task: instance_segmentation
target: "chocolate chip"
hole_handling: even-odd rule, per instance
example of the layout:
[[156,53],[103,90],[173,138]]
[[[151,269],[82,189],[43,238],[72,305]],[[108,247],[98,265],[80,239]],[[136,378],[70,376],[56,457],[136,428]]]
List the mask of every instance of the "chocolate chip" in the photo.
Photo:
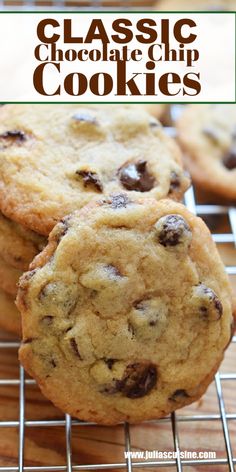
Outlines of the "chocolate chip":
[[43,305],[44,309],[46,313],[54,313],[54,311],[63,312],[64,316],[69,316],[74,310],[78,302],[77,284],[66,284],[63,282],[56,281],[54,282],[52,281],[42,286],[38,294],[38,299]]
[[158,242],[165,247],[172,247],[176,246],[180,244],[185,244],[189,246],[191,238],[191,232],[190,228],[188,224],[182,216],[176,214],[172,214],[161,218],[156,224],[155,226],[158,239]]
[[71,338],[70,340],[70,344],[74,352],[80,360],[82,360],[77,344],[75,338]]
[[72,118],[76,121],[79,122],[84,122],[96,125],[97,123],[97,122],[96,118],[88,113],[83,112],[79,112],[75,114],[74,114]]
[[57,365],[57,364],[55,360],[56,359],[51,359],[50,362],[51,365],[54,369]]
[[127,366],[122,379],[116,382],[116,386],[117,390],[127,397],[133,399],[142,397],[146,395],[153,389],[156,384],[157,380],[157,369],[153,364],[149,364],[145,362],[137,362]]
[[175,191],[176,189],[180,188],[180,179],[178,175],[175,171],[172,171],[170,175],[170,182],[169,193],[171,193]]
[[128,320],[132,327],[136,337],[144,338],[149,339],[155,337],[155,339],[159,338],[165,330],[168,314],[168,308],[165,302],[159,297],[152,298],[145,298],[134,303],[132,308],[128,316]]
[[199,310],[200,318],[204,321],[218,321],[222,317],[223,313],[223,307],[221,302],[214,291],[208,287],[203,284],[199,284],[196,288],[196,294],[200,302]]
[[169,398],[170,402],[171,401],[177,402],[190,397],[186,391],[187,390],[181,389],[179,389],[175,391]]
[[2,139],[8,141],[9,143],[10,144],[14,142],[21,143],[25,141],[26,141],[26,135],[23,131],[17,130],[13,130],[11,131],[7,131],[3,133],[0,135],[0,139]]
[[81,177],[82,177],[84,186],[85,188],[89,186],[90,186],[94,187],[97,191],[102,192],[103,190],[103,186],[101,182],[98,177],[98,175],[94,172],[82,170],[77,170],[75,174]]
[[130,163],[126,164],[119,169],[119,178],[123,186],[128,190],[144,192],[150,191],[155,185],[155,179],[149,172],[147,168],[147,161],[141,160],[135,163]]
[[152,327],[156,326],[157,322],[158,321],[152,320],[149,322],[149,326]]
[[222,163],[223,161],[223,165],[229,170],[232,170],[236,168],[236,147],[233,147],[224,157]]
[[105,359],[105,362],[110,370],[112,370],[112,368],[115,362],[115,359],[108,358],[110,359]]

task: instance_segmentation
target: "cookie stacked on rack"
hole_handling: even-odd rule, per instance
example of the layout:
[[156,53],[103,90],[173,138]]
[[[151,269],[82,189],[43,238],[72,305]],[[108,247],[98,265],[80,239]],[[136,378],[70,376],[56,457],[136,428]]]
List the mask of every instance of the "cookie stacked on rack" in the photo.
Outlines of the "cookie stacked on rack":
[[64,411],[80,418],[114,425],[120,421],[138,422],[147,419],[160,417],[199,398],[212,380],[231,337],[233,320],[232,295],[227,276],[209,232],[203,222],[187,211],[183,205],[173,200],[181,200],[189,184],[177,144],[165,134],[159,122],[140,107],[130,106],[79,107],[75,105],[5,106],[0,112],[0,206],[9,236],[3,259],[3,273],[10,286],[16,272],[26,268],[31,258],[46,245],[30,264],[29,270],[20,278],[17,303],[22,316],[23,340],[19,357],[27,370],[37,381],[43,392]]
[[80,107],[76,105],[57,106],[45,105],[11,105],[0,108],[0,206],[2,213],[0,217],[0,296],[6,315],[1,310],[0,321],[1,325],[15,332],[19,332],[19,317],[14,304],[19,277],[28,267],[33,258],[46,245],[46,237],[59,219],[76,209],[80,208],[90,201],[109,193],[125,191],[145,198],[151,196],[157,199],[169,196],[176,199],[181,199],[189,183],[182,167],[180,151],[175,143],[163,133],[160,123],[154,118],[146,113],[141,106],[121,107]]
[[42,236],[11,220],[6,217],[1,212],[0,217],[0,308],[0,326],[16,334],[20,334],[20,317],[15,305],[15,299],[17,292],[17,287],[18,281],[23,272],[28,269],[29,265],[32,260],[43,248],[46,244],[46,239]]

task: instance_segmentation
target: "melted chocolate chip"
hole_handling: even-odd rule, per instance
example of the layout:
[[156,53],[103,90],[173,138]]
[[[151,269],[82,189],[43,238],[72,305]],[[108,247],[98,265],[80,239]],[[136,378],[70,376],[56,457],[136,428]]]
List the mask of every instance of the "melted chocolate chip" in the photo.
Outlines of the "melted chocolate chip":
[[153,389],[156,384],[157,380],[157,369],[153,364],[149,364],[144,362],[137,362],[132,364],[128,365],[121,380],[117,381],[116,386],[117,390],[127,397],[133,399],[142,397],[146,395]]
[[79,112],[73,115],[73,119],[78,122],[84,122],[97,125],[97,121],[96,118],[88,113],[83,112]]
[[158,321],[152,320],[149,322],[149,326],[152,327],[156,326],[157,322]]
[[80,360],[82,360],[77,344],[75,338],[71,338],[70,340],[70,344],[74,352]]
[[112,370],[112,368],[115,362],[115,359],[108,358],[110,359],[105,359],[105,362],[110,370]]
[[179,389],[175,391],[169,398],[170,402],[171,401],[177,402],[182,400],[183,399],[189,398],[189,396],[187,392],[185,392],[187,391],[183,389]]
[[78,170],[77,172],[76,170],[76,175],[82,177],[84,186],[85,188],[89,186],[90,186],[94,187],[97,191],[102,192],[103,190],[103,186],[101,182],[98,177],[98,176],[95,172]]
[[15,143],[13,142],[21,143],[25,141],[26,141],[26,136],[24,132],[19,130],[13,130],[11,131],[7,131],[3,133],[0,135],[0,139],[4,140],[10,144]]
[[58,365],[57,364],[55,360],[55,359],[52,358],[50,361],[51,366],[54,368]]
[[236,147],[233,147],[224,157],[222,163],[223,161],[223,165],[229,170],[232,170],[236,168]]
[[119,169],[119,178],[123,186],[128,190],[144,192],[150,191],[155,185],[155,179],[149,172],[147,168],[147,161],[141,160],[135,163],[130,163],[126,164]]
[[189,237],[191,233],[189,226],[182,216],[172,214],[174,215],[167,215],[163,221],[162,227],[158,235],[159,243],[165,247],[170,246],[176,246],[182,242],[182,240]]
[[180,188],[180,179],[178,175],[175,171],[172,171],[170,175],[170,184],[169,193],[171,193]]
[[221,317],[223,313],[223,307],[221,302],[214,291],[208,287],[201,283],[198,287],[199,294],[202,298],[202,303],[199,309],[201,319],[205,321],[218,321]]

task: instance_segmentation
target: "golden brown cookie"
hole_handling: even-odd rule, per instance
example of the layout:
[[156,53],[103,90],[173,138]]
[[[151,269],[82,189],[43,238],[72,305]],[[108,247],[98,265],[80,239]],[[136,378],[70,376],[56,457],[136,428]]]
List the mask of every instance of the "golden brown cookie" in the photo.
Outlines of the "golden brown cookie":
[[17,304],[22,314],[23,332],[23,343],[20,350],[20,359],[27,371],[36,379],[44,394],[64,411],[78,418],[105,424],[115,424],[121,421],[138,422],[163,416],[198,399],[205,391],[217,368],[231,337],[232,315],[232,294],[228,279],[209,231],[201,219],[193,215],[182,205],[170,200],[156,201],[151,199],[132,201],[127,194],[116,194],[89,205],[67,217],[55,227],[49,238],[49,244],[33,263],[30,271],[21,278]]
[[13,296],[16,296],[17,290],[17,286],[19,279],[23,272],[13,267],[8,264],[0,257],[0,288],[9,294]]
[[20,314],[15,305],[14,297],[6,293],[2,290],[0,288],[0,327],[7,331],[11,332],[15,334],[20,335],[21,329]]
[[158,200],[168,195],[174,199],[181,199],[190,182],[182,169],[181,154],[178,147],[171,138],[167,137],[158,121],[139,107],[131,106],[93,106],[84,108],[78,105],[45,105],[6,105],[0,109],[0,208],[6,216],[37,232],[47,235],[59,219],[73,211],[82,207],[91,200],[113,192],[125,191],[129,194],[145,199],[151,197]]
[[46,238],[34,232],[27,229],[21,225],[5,217],[0,212],[0,258],[4,260],[6,264],[21,270],[27,270],[31,261],[43,248],[46,244]]
[[186,165],[195,183],[204,189],[231,200],[236,200],[236,106],[232,104],[226,105],[218,104],[210,105],[199,105],[195,104],[186,106],[177,124],[178,139],[185,153],[185,159]]

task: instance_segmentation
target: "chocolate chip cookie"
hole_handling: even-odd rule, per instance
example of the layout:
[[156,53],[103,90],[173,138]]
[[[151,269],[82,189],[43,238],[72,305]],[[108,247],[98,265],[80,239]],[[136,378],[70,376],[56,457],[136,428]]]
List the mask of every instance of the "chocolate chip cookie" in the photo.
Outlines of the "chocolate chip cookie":
[[7,331],[11,332],[17,335],[20,335],[21,329],[21,327],[20,314],[15,305],[14,299],[15,298],[10,295],[6,293],[2,290],[0,288],[0,327]]
[[23,342],[20,351],[20,359],[26,369],[38,382],[44,394],[60,408],[76,417],[104,424],[114,424],[126,420],[133,423],[148,419],[162,417],[172,411],[196,400],[204,393],[218,366],[231,337],[232,311],[232,295],[227,276],[209,232],[203,221],[193,215],[182,205],[170,200],[139,199],[134,201],[128,194],[115,194],[105,197],[64,218],[51,232],[48,246],[33,262],[30,270],[21,278],[17,301],[17,305],[22,314],[23,332]]
[[195,0],[191,1],[187,0],[161,0],[156,3],[155,10],[170,11],[199,11],[197,10],[204,11],[236,11],[236,0]]
[[82,107],[78,105],[44,105],[6,105],[0,109],[0,208],[6,216],[37,232],[47,235],[59,219],[77,209],[81,208],[92,199],[100,198],[103,194],[125,191],[145,199],[151,197],[160,199],[168,195],[174,199],[181,199],[190,182],[183,171],[179,148],[170,138],[166,136],[157,120],[139,107],[129,106],[124,107],[105,105],[98,107]]
[[19,270],[13,267],[6,263],[4,259],[0,257],[0,288],[9,294],[15,297],[17,292],[17,287],[18,281],[21,275],[22,275],[22,271]]
[[4,260],[6,264],[20,270],[27,270],[31,261],[43,248],[46,244],[46,238],[32,231],[31,231],[9,219],[0,213],[0,259]]
[[235,105],[201,105],[193,104],[185,107],[184,111],[177,124],[177,130],[180,143],[186,153],[185,160],[194,182],[199,186],[216,194],[232,200],[236,200],[236,109]]

